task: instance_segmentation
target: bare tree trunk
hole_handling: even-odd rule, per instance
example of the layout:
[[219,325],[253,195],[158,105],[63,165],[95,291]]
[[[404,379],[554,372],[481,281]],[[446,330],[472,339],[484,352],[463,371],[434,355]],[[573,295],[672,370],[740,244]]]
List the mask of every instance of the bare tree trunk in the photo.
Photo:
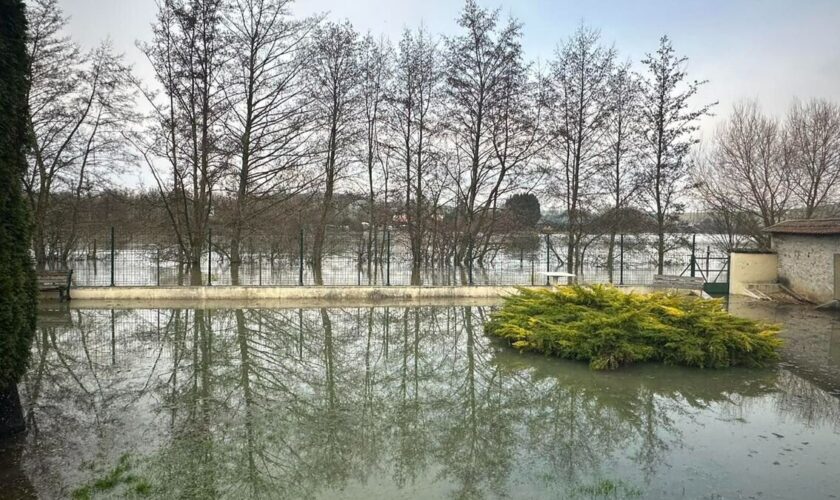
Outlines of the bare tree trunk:
[[333,195],[333,186],[334,182],[332,175],[328,175],[325,191],[318,223],[315,229],[313,240],[313,255],[312,260],[315,285],[323,285],[322,261],[326,234],[326,229],[332,213]]
[[664,260],[666,251],[665,238],[665,228],[664,221],[660,217],[657,226],[657,270],[659,275],[663,274],[664,268]]
[[609,235],[608,246],[607,262],[608,274],[608,279],[609,283],[613,283],[614,281],[615,242],[616,238],[616,234],[615,230],[612,230]]

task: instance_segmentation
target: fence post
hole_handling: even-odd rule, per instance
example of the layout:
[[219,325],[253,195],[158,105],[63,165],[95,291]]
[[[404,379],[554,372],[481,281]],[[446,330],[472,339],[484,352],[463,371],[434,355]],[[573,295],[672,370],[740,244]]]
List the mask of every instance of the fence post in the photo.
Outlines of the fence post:
[[299,281],[298,279],[299,286],[303,286],[304,282],[304,230],[301,226],[299,233]]
[[391,235],[390,230],[387,230],[386,235],[386,247],[387,251],[386,262],[386,286],[390,286],[390,274],[391,252]]
[[[546,273],[550,273],[550,236],[547,232],[545,236],[546,248]],[[550,286],[550,278],[548,274],[546,274],[546,286]]]
[[535,283],[535,259],[536,261],[535,255],[533,250],[532,249],[530,263],[531,264],[530,275],[530,283],[532,287]]
[[258,254],[258,283],[261,287],[262,283],[262,255],[260,251]]
[[156,282],[157,280],[157,286],[160,286],[160,247],[157,248],[156,263],[156,273],[157,277]]
[[696,260],[695,256],[696,248],[696,234],[692,234],[692,241],[691,254],[690,263],[691,267],[690,274],[691,277],[695,277],[695,264]]
[[114,226],[111,226],[110,237],[110,285],[111,287],[115,286],[115,230]]
[[726,275],[727,291],[727,295],[729,294],[730,286],[730,282],[731,260],[731,251],[727,254],[726,263],[726,268],[727,272]]
[[620,236],[620,268],[619,285],[624,285],[624,246],[623,244],[624,236],[622,233]]
[[208,264],[207,268],[208,280],[208,286],[212,286],[211,264],[212,262],[212,228],[208,228]]
[[710,246],[707,245],[705,268],[705,276],[707,281],[709,281],[710,269]]

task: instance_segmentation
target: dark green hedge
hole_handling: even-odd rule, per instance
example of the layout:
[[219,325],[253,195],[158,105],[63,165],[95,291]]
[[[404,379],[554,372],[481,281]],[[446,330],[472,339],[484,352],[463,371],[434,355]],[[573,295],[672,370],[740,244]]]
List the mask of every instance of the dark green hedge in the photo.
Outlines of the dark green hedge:
[[19,0],[0,0],[0,294],[0,388],[17,382],[26,370],[32,338],[35,330],[37,295],[34,272],[29,250],[31,224],[26,203],[21,190],[22,176],[26,169],[26,149],[28,134],[27,78],[26,25],[23,2]]

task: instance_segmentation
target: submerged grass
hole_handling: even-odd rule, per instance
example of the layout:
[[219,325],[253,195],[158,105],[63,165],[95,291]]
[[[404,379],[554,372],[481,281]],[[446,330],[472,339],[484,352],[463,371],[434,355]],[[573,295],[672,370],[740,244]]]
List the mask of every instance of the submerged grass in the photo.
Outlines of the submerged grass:
[[486,333],[509,340],[519,350],[544,353],[568,359],[588,361],[593,370],[614,369],[627,364],[650,361],[697,367],[760,366],[777,359],[781,341],[778,337],[778,327],[729,315],[720,300],[702,300],[691,296],[666,293],[637,294],[623,292],[614,287],[598,285],[588,286],[572,286],[538,290],[520,289],[518,294],[506,298],[503,307],[494,313],[485,327]]
[[131,473],[132,466],[129,454],[123,454],[119,459],[117,465],[103,476],[74,490],[71,497],[75,500],[89,500],[100,494],[104,494],[111,493],[122,485],[128,487],[120,492],[120,497],[124,497],[128,496],[132,493],[136,496],[144,497],[149,495],[151,491],[151,486],[146,480]]
[[621,480],[602,479],[591,484],[580,485],[572,489],[572,497],[577,498],[600,499],[622,499],[637,498],[642,496],[643,492],[642,490],[627,483]]

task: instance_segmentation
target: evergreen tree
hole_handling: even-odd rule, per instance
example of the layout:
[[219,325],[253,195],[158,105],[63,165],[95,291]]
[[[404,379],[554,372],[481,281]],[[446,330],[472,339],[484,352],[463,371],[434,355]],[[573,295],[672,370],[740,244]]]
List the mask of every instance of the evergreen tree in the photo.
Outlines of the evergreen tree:
[[30,221],[21,188],[21,177],[26,168],[25,147],[27,143],[27,87],[26,22],[22,0],[0,0],[0,203],[0,225],[0,435],[23,431],[24,424],[16,385],[26,369],[35,326],[37,298],[32,260],[29,252],[30,232]]
[[510,211],[517,225],[523,228],[535,228],[541,217],[541,207],[538,199],[533,193],[519,193],[513,195],[506,200],[505,204],[505,208]]

